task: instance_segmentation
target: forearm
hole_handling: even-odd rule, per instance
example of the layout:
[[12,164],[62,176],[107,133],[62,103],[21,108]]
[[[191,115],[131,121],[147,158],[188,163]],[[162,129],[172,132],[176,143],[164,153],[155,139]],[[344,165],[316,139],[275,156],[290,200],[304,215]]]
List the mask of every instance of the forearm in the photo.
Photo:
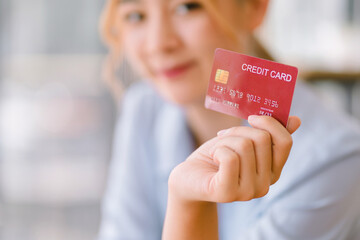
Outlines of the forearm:
[[162,240],[199,240],[203,239],[210,240],[218,240],[218,227],[217,208],[216,203],[206,202],[185,201],[177,199],[169,193],[167,211],[164,226]]

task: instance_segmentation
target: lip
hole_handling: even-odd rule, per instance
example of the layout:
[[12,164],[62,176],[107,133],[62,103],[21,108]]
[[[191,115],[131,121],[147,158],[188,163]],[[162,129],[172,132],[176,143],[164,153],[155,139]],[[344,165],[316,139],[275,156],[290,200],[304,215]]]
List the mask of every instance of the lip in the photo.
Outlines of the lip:
[[191,68],[194,64],[194,62],[190,61],[185,63],[175,65],[171,67],[162,69],[163,70],[158,71],[158,73],[159,75],[168,79],[172,79],[178,77],[183,74]]

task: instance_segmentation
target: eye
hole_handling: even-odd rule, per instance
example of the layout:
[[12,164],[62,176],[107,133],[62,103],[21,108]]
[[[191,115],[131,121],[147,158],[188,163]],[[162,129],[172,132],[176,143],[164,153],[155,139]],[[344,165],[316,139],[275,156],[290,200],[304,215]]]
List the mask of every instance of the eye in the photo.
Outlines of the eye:
[[130,23],[138,23],[144,20],[145,19],[145,15],[140,12],[134,11],[132,12],[131,12],[125,15],[125,21],[129,22]]
[[189,2],[181,4],[178,7],[177,5],[176,12],[182,15],[189,13],[191,11],[197,10],[202,8],[202,5],[200,3],[196,2]]

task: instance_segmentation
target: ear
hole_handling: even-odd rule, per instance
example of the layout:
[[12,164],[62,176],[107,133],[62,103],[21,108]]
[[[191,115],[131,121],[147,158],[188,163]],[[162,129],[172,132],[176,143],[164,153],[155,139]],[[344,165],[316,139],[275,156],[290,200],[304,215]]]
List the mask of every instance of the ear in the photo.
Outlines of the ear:
[[103,41],[107,46],[112,54],[113,56],[115,52],[119,52],[119,46],[121,46],[120,39],[120,32],[119,34],[120,25],[119,21],[116,19],[120,19],[117,16],[117,1],[109,0],[108,0],[101,14],[99,27],[101,36]]
[[251,32],[254,30],[262,23],[266,14],[268,8],[269,0],[243,0],[242,22],[244,23],[245,30],[246,29]]

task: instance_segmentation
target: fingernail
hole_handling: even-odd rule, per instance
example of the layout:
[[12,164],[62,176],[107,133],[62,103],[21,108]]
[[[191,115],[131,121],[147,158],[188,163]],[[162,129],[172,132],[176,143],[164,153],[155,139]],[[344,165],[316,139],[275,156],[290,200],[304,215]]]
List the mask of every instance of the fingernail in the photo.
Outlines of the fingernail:
[[259,117],[256,115],[250,115],[248,118],[248,122],[252,122],[257,120],[256,119]]
[[229,130],[230,129],[226,129],[219,131],[217,134],[217,136],[222,136],[226,134]]

